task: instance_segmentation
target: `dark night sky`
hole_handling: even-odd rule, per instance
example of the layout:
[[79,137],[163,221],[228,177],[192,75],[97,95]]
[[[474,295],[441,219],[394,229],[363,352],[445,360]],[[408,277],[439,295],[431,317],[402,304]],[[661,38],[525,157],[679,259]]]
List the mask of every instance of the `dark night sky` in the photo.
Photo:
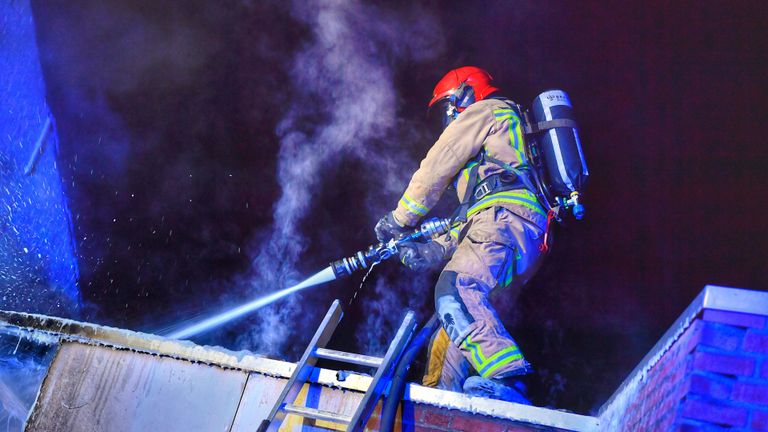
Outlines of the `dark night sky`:
[[[371,243],[376,218],[391,209],[433,137],[424,129],[424,109],[434,83],[450,68],[472,63],[490,70],[507,95],[526,105],[542,90],[559,87],[571,94],[591,175],[586,197],[587,219],[557,231],[555,248],[542,270],[504,315],[539,373],[534,402],[585,412],[598,408],[706,283],[768,290],[765,265],[768,237],[763,224],[767,183],[768,147],[764,141],[768,41],[764,8],[757,2],[512,2],[407,1],[321,6],[322,2],[165,2],[125,0],[37,1],[33,3],[49,100],[61,136],[61,164],[77,231],[83,296],[89,304],[81,319],[151,332],[280,287],[249,287],[247,280],[285,282],[284,274],[265,279],[254,270],[272,234],[273,208],[283,189],[311,189],[296,235],[305,242],[292,252],[295,274],[306,275]],[[347,349],[374,350],[387,340],[405,307],[416,308],[425,319],[430,312],[432,275],[414,276],[393,263],[383,265],[350,308],[341,335]],[[360,277],[305,292],[288,306],[278,305],[268,309],[297,327],[279,347],[241,334],[258,324],[259,314],[202,337],[199,342],[294,356],[333,298],[349,299]],[[324,143],[323,127],[349,104],[374,113],[367,131],[335,132],[354,145],[312,150],[334,155],[319,161],[314,174],[295,184],[291,172],[278,176],[279,156],[297,166],[305,153],[285,146],[295,131],[310,141]],[[356,61],[334,63],[335,45],[353,47],[346,55],[363,56],[369,69],[355,71]],[[336,26],[346,29],[325,53],[316,47],[319,34],[333,35]],[[368,340],[355,333],[362,325]]]

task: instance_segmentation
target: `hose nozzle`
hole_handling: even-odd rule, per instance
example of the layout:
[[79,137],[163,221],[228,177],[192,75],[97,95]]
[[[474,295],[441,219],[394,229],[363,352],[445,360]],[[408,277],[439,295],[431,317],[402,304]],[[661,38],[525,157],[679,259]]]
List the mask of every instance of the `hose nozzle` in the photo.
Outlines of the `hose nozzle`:
[[375,264],[389,258],[393,255],[397,254],[397,242],[393,239],[386,243],[380,243],[372,246],[349,257],[332,262],[331,266],[337,278],[343,276],[348,276],[358,270],[366,269]]
[[425,242],[447,233],[451,228],[451,219],[447,218],[433,218],[426,221],[413,231],[402,236],[397,239],[392,239],[387,242],[373,245],[349,257],[332,262],[331,266],[337,278],[350,275],[358,270],[366,269],[373,265],[389,258],[398,253],[398,247],[404,243],[418,241]]

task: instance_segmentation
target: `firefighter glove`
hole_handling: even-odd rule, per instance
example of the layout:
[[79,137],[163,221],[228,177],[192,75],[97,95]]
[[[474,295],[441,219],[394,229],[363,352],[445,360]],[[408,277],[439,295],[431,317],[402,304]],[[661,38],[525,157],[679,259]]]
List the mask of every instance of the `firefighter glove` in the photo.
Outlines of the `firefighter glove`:
[[399,256],[401,261],[405,266],[414,271],[425,271],[433,269],[444,260],[445,250],[442,245],[435,241],[431,241],[426,243],[406,242],[399,246]]
[[396,239],[400,237],[400,235],[408,231],[408,229],[397,222],[391,211],[379,220],[374,229],[378,241],[382,242],[386,242],[392,239]]

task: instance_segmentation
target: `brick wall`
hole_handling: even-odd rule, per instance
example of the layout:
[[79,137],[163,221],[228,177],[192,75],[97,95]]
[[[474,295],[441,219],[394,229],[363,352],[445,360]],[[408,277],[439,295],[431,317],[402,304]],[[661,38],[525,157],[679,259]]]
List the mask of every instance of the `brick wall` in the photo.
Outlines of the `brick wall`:
[[[697,311],[687,325],[683,324],[679,333],[672,333],[671,344],[664,346],[663,341],[657,357],[646,358],[647,368],[640,366],[600,414],[600,430],[605,431],[768,431],[768,314],[755,314],[704,308]],[[764,304],[768,306],[768,293],[759,293],[765,296]]]
[[716,310],[705,310],[699,322],[701,326],[700,340],[689,356],[685,383],[687,391],[678,410],[678,420],[681,430],[695,430],[708,429],[715,430],[719,427],[742,430],[768,431],[768,319],[764,316]]
[[[513,420],[471,411],[404,400],[399,407],[395,417],[394,432],[541,432],[545,431],[554,432],[589,431],[593,428],[562,429],[551,426],[546,426],[533,421]],[[351,415],[362,397],[362,393],[352,393],[315,384],[304,387],[297,397],[296,404]],[[325,430],[344,430],[344,425],[323,421],[312,421],[293,416],[287,416],[280,430],[292,430],[302,425],[316,426]],[[380,430],[383,400],[378,403],[365,426],[365,432],[375,432]],[[541,408],[536,408],[546,417],[561,413]],[[446,397],[462,397],[454,394]],[[257,380],[264,380],[261,376]]]
[[[403,415],[398,417],[402,422],[399,430],[406,432],[410,431],[417,432],[442,432],[446,431],[467,432],[527,432],[550,431],[566,431],[561,429],[500,419],[488,416],[473,414],[463,411],[407,402],[405,402]],[[378,430],[378,418],[379,410],[377,408],[367,426],[374,430]]]
[[670,430],[675,421],[675,413],[686,390],[685,380],[690,353],[694,350],[701,336],[702,322],[695,321],[647,372],[634,386],[625,389],[621,396],[626,400],[615,403],[612,408],[601,415],[601,431],[663,431]]
[[[564,431],[566,430],[537,425],[521,423],[477,414],[472,414],[457,410],[415,403],[406,400],[396,417],[395,431],[410,432],[518,432]],[[374,432],[380,429],[382,403],[380,402],[375,409],[365,427],[365,432]],[[324,422],[323,427],[333,428],[330,424]],[[340,425],[337,430],[343,430]]]

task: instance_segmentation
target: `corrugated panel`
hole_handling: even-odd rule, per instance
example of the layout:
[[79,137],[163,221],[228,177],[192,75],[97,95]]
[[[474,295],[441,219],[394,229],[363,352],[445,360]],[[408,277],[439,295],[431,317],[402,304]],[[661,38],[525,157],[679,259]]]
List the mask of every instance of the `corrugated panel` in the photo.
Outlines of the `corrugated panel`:
[[240,408],[233,423],[232,431],[244,431],[251,432],[257,429],[262,420],[266,418],[280,394],[288,379],[268,376],[252,373],[250,375],[241,401]]
[[202,364],[105,347],[69,342],[63,344],[52,364],[27,427],[27,431],[63,432],[80,431],[107,431],[111,432],[132,431],[160,431],[209,432],[230,430],[246,381],[246,373]]

